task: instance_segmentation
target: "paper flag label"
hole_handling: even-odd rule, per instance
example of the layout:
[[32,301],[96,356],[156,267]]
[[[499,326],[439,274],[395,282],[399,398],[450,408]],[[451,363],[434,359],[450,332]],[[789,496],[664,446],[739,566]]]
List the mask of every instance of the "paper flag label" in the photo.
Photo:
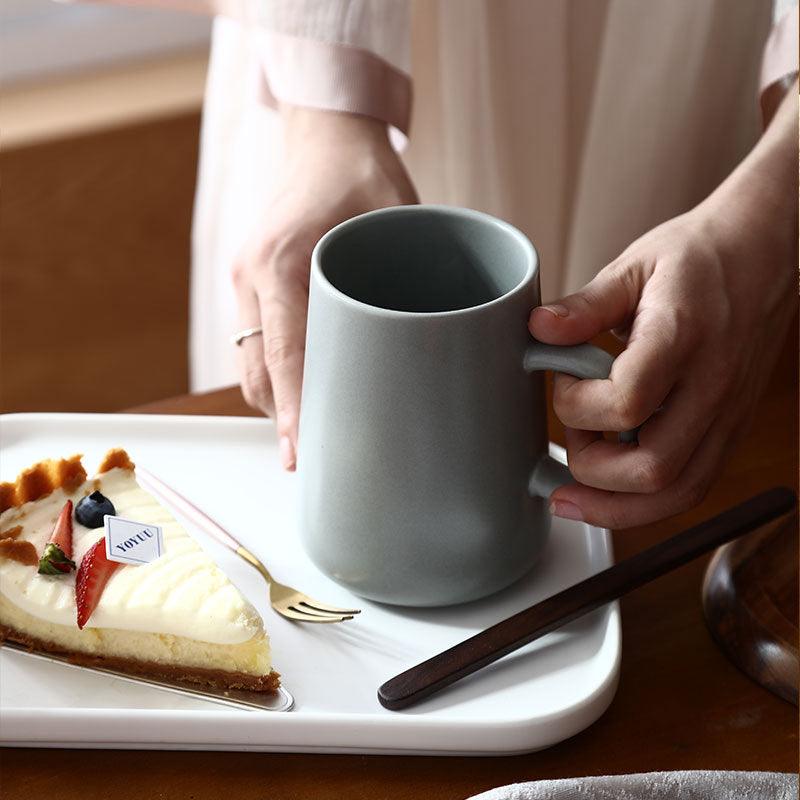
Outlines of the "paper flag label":
[[147,524],[110,515],[105,515],[105,525],[106,555],[110,560],[129,565],[140,565],[149,563],[160,557],[163,552],[163,537],[162,530],[159,526]]

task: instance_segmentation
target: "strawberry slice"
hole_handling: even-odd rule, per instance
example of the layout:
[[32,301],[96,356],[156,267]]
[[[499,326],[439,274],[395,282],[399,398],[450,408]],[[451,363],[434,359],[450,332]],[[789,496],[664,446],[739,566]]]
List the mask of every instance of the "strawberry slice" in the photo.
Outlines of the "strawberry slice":
[[76,577],[76,589],[77,623],[79,629],[83,629],[98,604],[105,586],[116,569],[120,567],[121,563],[109,560],[106,555],[106,544],[104,536],[94,544],[85,554],[78,569]]
[[72,514],[73,510],[73,504],[71,500],[67,500],[57,520],[54,529],[39,561],[38,573],[48,575],[62,575],[77,567],[72,558],[73,532]]

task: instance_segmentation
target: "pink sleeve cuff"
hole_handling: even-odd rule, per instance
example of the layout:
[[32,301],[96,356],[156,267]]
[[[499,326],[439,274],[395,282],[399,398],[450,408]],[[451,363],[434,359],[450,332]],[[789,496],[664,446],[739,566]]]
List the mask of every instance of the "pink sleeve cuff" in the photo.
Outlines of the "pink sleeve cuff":
[[765,48],[762,62],[759,93],[762,97],[769,87],[776,83],[794,75],[798,72],[798,5],[789,10],[773,28],[771,32]]
[[407,135],[410,121],[411,101],[411,82],[409,76],[374,54],[360,47],[265,31],[260,33],[260,59],[263,72],[262,101],[274,108],[281,102],[310,107],[361,114],[382,120]]

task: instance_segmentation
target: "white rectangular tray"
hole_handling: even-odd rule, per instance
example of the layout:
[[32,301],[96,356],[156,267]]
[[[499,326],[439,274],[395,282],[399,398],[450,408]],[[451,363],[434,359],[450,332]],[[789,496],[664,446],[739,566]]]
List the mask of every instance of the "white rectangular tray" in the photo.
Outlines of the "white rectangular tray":
[[296,477],[280,470],[273,427],[270,421],[244,418],[125,415],[19,414],[0,416],[0,477],[7,480],[38,459],[82,453],[90,474],[107,448],[121,445],[141,464],[200,506],[264,560],[276,577],[332,604],[364,609],[354,621],[332,626],[292,624],[270,610],[265,585],[257,573],[189,523],[187,527],[261,612],[272,640],[274,663],[296,703],[290,713],[236,710],[36,659],[4,649],[0,650],[0,744],[20,746],[428,754],[513,754],[543,748],[576,734],[599,717],[611,702],[617,685],[621,650],[619,609],[615,602],[520,650],[411,709],[393,713],[380,707],[375,691],[387,678],[547,596],[612,564],[610,532],[583,524],[555,519],[548,546],[538,566],[514,586],[486,600],[447,609],[399,609],[361,600],[319,573],[299,547],[295,516]]

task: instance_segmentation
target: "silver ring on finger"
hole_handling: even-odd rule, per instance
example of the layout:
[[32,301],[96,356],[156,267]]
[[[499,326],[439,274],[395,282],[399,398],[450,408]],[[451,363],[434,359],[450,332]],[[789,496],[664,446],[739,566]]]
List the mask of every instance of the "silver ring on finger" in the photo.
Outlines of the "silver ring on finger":
[[262,326],[255,326],[243,329],[233,334],[230,338],[231,345],[241,346],[244,341],[248,338],[256,335],[260,335],[264,332]]

